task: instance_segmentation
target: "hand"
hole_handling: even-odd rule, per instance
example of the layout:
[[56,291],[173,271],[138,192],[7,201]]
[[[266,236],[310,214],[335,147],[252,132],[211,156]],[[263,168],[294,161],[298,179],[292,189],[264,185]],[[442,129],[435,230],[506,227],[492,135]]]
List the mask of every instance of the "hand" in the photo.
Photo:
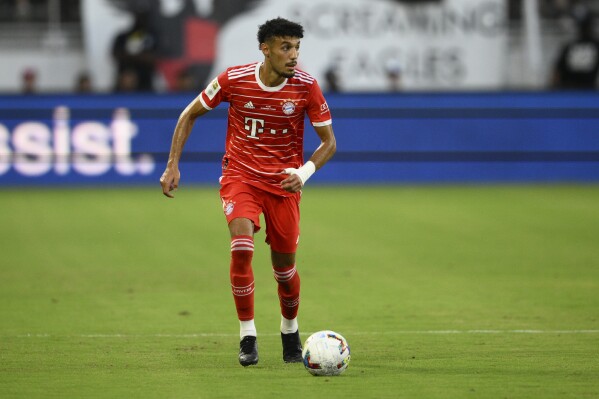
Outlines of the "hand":
[[287,174],[290,176],[281,182],[281,187],[285,190],[289,192],[295,193],[300,191],[306,182],[315,171],[317,169],[313,161],[309,161],[297,169],[295,168],[287,168],[283,170],[282,174]]
[[299,175],[294,172],[298,169],[288,168],[282,173],[290,175],[280,183],[283,189],[288,192],[295,193],[301,191],[302,187],[303,187],[303,183]]
[[165,170],[160,179],[160,183],[162,187],[163,193],[166,196],[170,198],[175,198],[171,191],[176,191],[178,187],[180,178],[180,172],[177,166],[168,166]]

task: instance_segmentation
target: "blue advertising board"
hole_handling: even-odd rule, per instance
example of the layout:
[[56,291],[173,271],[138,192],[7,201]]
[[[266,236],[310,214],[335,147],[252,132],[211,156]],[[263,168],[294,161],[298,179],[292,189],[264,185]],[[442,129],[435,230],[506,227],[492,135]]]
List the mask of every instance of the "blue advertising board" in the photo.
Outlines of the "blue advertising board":
[[[370,95],[332,94],[327,96],[337,140],[337,153],[327,166],[316,173],[310,182],[350,184],[375,183],[440,183],[527,182],[599,182],[599,93],[567,93],[409,93]],[[94,184],[157,184],[167,159],[173,130],[179,115],[195,94],[172,95],[87,95],[0,96],[0,186]],[[225,139],[227,104],[223,104],[198,120],[186,145],[181,167],[183,183],[217,184],[220,174],[220,165]],[[306,158],[319,145],[318,138],[307,122],[305,146]]]

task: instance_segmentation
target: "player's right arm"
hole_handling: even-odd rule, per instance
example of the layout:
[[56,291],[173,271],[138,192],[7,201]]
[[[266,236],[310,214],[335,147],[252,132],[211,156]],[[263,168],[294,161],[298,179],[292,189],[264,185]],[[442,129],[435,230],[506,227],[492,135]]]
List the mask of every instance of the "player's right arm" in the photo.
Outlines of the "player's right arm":
[[198,117],[203,115],[209,111],[202,103],[201,95],[193,99],[180,115],[174,131],[169,157],[166,168],[160,179],[162,190],[164,195],[170,198],[174,198],[172,191],[178,188],[180,178],[179,163],[184,146],[191,132],[195,122]]

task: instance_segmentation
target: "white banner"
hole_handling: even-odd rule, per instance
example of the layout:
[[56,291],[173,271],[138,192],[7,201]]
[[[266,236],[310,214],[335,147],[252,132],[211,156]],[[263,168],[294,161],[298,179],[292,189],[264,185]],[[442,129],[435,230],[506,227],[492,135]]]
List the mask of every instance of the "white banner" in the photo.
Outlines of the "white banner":
[[385,70],[392,65],[399,66],[401,73],[401,87],[405,89],[475,89],[502,88],[504,76],[504,61],[506,53],[506,28],[505,24],[506,6],[504,0],[447,0],[443,2],[418,5],[401,5],[396,2],[377,0],[295,0],[287,1],[267,0],[257,9],[240,17],[221,31],[214,74],[228,65],[241,63],[260,58],[255,37],[256,27],[265,20],[278,15],[301,23],[305,28],[305,37],[302,43],[300,61],[302,66],[324,84],[324,74],[330,68],[338,68],[342,88],[347,91],[377,91],[391,89]]

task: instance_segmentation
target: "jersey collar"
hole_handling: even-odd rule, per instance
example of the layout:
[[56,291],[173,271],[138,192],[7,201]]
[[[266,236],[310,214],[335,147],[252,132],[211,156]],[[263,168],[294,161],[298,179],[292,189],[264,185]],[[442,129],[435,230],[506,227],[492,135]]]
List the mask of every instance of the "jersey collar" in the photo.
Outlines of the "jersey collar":
[[263,63],[264,62],[259,62],[256,64],[255,73],[255,79],[262,90],[270,92],[275,92],[281,90],[286,84],[288,80],[287,78],[279,85],[274,87],[270,87],[265,85],[261,80],[259,75],[260,73],[260,68]]

